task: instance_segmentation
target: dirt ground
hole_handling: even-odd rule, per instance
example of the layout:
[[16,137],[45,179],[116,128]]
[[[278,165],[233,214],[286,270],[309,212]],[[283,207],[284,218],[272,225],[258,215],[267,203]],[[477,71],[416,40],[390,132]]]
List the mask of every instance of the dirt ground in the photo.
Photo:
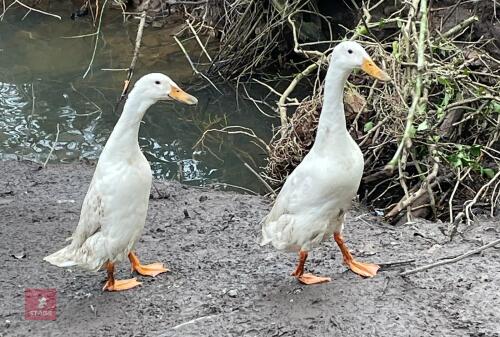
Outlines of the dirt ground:
[[[175,182],[156,182],[161,198],[154,190],[144,234],[138,245],[138,255],[144,262],[163,261],[172,271],[154,278],[139,277],[144,285],[126,292],[114,293],[100,291],[106,274],[58,268],[42,261],[43,257],[62,247],[78,221],[80,207],[94,168],[87,164],[50,165],[42,171],[38,164],[19,162],[0,162],[0,254],[2,274],[0,278],[0,336],[241,336],[500,336],[500,247],[492,248],[454,264],[439,267],[403,278],[397,275],[400,271],[473,249],[500,236],[498,221],[481,221],[450,243],[443,233],[444,224],[422,222],[396,227],[389,226],[370,214],[357,210],[350,214],[344,234],[354,254],[362,260],[380,263],[416,259],[415,264],[385,267],[374,279],[363,279],[346,270],[342,264],[341,255],[333,242],[328,242],[312,252],[307,268],[312,272],[333,277],[331,283],[313,286],[301,286],[290,275],[297,256],[258,246],[259,221],[269,208],[267,199],[204,188],[185,187]],[[57,321],[24,321],[24,288],[57,288]],[[130,278],[128,262],[119,266],[118,278]]]

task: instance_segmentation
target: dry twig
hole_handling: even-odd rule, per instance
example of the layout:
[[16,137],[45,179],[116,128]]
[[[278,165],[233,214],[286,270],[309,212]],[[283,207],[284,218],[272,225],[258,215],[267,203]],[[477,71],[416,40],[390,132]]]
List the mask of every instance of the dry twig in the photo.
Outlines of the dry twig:
[[476,249],[470,251],[454,258],[444,260],[440,261],[427,265],[403,272],[398,275],[405,276],[409,275],[426,270],[440,266],[448,264],[455,263],[463,259],[481,252],[488,248],[493,247],[500,244],[500,238],[491,242]]

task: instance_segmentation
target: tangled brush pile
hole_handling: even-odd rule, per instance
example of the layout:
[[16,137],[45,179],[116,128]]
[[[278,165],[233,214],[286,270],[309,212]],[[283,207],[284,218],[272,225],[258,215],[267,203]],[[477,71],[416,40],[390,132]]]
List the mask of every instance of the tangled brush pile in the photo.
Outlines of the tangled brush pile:
[[[357,1],[351,0],[361,18],[352,30],[346,29],[345,38],[359,41],[392,78],[390,83],[383,85],[360,74],[352,75],[346,96],[347,120],[351,134],[364,152],[365,168],[360,194],[366,203],[379,210],[392,222],[405,216],[409,221],[414,216],[445,219],[455,224],[464,219],[471,220],[481,212],[493,215],[498,208],[500,197],[500,80],[500,54],[496,39],[498,33],[497,2],[492,0],[469,2],[445,0],[430,2],[426,0]],[[320,1],[274,0],[259,2],[251,0],[223,0],[220,20],[212,24],[201,18],[197,27],[209,27],[220,34],[220,48],[207,67],[206,76],[245,80],[270,67],[293,65],[294,76],[285,91],[270,90],[279,97],[276,111],[282,125],[269,144],[268,163],[261,175],[275,186],[280,186],[309,150],[314,140],[322,99],[322,83],[329,53],[334,44],[332,30],[335,22],[321,11]],[[315,94],[302,101],[293,112],[290,106],[291,96],[297,84],[307,78]],[[311,32],[322,32],[315,41]]]
[[[363,151],[365,159],[365,172],[360,194],[373,207],[380,208],[388,219],[395,221],[404,215],[448,219],[453,223],[463,218],[472,219],[475,211],[487,210],[492,216],[498,205],[500,194],[500,148],[499,144],[500,106],[500,61],[486,50],[491,41],[482,38],[474,42],[471,32],[479,18],[473,14],[447,28],[439,25],[438,16],[429,17],[430,10],[426,1],[408,2],[385,18],[368,24],[369,30],[362,24],[353,32],[357,40],[361,40],[375,59],[384,64],[393,80],[391,84],[381,86],[367,77],[355,75],[351,80],[352,87],[346,92],[347,119],[351,134]],[[315,134],[323,94],[318,90],[316,95],[303,101],[277,133],[270,145],[269,161],[264,175],[275,185],[280,185],[310,148]],[[384,30],[389,33],[387,38],[377,38]],[[365,102],[354,93],[359,92],[366,98]]]

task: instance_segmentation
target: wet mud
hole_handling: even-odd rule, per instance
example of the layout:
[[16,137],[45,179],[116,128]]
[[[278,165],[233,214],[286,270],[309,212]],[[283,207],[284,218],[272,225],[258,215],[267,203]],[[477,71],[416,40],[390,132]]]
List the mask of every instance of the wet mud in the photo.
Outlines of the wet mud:
[[[77,269],[60,269],[42,261],[43,257],[62,247],[77,224],[81,204],[92,176],[94,166],[83,163],[50,165],[45,169],[34,163],[8,161],[0,163],[0,267],[0,336],[322,336],[500,336],[500,248],[493,248],[460,261],[405,277],[397,276],[402,271],[446,257],[458,255],[498,238],[500,226],[497,220],[477,221],[450,242],[445,234],[446,224],[419,221],[412,224],[391,226],[358,207],[349,214],[344,235],[348,245],[360,260],[385,264],[378,275],[371,279],[364,279],[348,271],[342,264],[342,257],[333,240],[312,251],[306,269],[310,272],[330,276],[333,282],[314,286],[302,286],[289,275],[296,261],[296,254],[277,252],[271,246],[258,246],[259,222],[269,209],[269,199],[206,188],[187,187],[173,181],[155,181],[145,231],[137,247],[137,254],[144,263],[163,261],[171,271],[153,278],[138,276],[143,286],[124,292],[114,293],[101,291],[106,272],[93,273]],[[57,288],[57,319],[53,321],[28,321],[24,319],[24,292],[26,288]],[[124,262],[118,266],[118,278],[130,278],[130,265]],[[389,263],[415,259],[413,263],[394,265]]]

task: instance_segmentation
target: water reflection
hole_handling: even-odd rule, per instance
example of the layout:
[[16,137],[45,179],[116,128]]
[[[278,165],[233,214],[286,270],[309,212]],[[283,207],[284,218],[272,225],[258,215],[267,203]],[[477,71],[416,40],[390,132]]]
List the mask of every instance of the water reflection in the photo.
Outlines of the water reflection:
[[[0,25],[0,159],[11,159],[14,155],[43,163],[51,152],[49,160],[53,162],[66,162],[83,159],[96,159],[119,116],[114,107],[126,73],[102,71],[106,68],[127,68],[130,62],[135,34],[136,21],[123,24],[121,15],[111,12],[105,14],[106,24],[100,37],[97,54],[88,77],[82,78],[90,59],[94,41],[90,38],[66,38],[94,32],[94,28],[88,20],[70,21],[68,4],[58,3],[51,6],[51,12],[63,16],[62,21],[31,14],[22,22],[23,11],[11,9]],[[240,158],[242,153],[257,165],[262,165],[263,153],[245,138],[225,137],[223,143],[213,149],[218,159],[203,149],[192,149],[207,126],[242,125],[253,128],[260,137],[269,139],[272,120],[258,112],[251,103],[243,100],[236,101],[234,91],[228,87],[219,87],[226,94],[222,96],[210,88],[201,89],[188,83],[194,83],[191,68],[169,35],[178,30],[178,23],[164,29],[147,28],[144,37],[144,43],[137,67],[135,78],[152,71],[165,72],[187,91],[198,97],[199,105],[195,108],[173,103],[160,103],[151,108],[145,116],[140,135],[140,144],[151,165],[155,176],[168,179],[176,179],[189,184],[202,185],[213,182],[223,182],[262,191],[261,185],[243,165]]]

